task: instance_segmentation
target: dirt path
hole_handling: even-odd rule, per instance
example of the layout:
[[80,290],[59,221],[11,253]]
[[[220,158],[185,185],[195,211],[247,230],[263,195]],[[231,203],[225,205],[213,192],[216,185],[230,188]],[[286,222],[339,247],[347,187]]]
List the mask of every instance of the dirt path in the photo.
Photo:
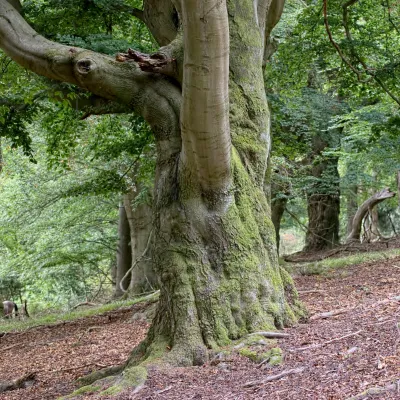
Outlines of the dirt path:
[[[326,319],[317,319],[285,330],[291,337],[278,341],[285,354],[284,365],[264,370],[257,368],[257,364],[237,355],[218,365],[188,368],[177,368],[164,371],[152,370],[145,388],[136,394],[126,393],[118,396],[118,400],[245,400],[249,399],[290,400],[342,400],[375,386],[385,386],[400,378],[400,300],[390,298],[400,296],[400,258],[381,263],[372,263],[347,268],[333,273],[329,276],[304,276],[296,279],[302,299],[312,315],[333,310],[343,309],[348,311]],[[54,399],[71,391],[73,379],[103,365],[118,364],[124,360],[133,346],[144,336],[147,326],[130,320],[132,312],[126,310],[112,313],[110,322],[108,314],[48,328],[35,328],[18,335],[8,335],[0,340],[0,380],[38,370],[39,383],[33,387],[0,395],[0,399]],[[258,384],[248,388],[243,385],[250,381],[258,381],[287,369],[304,368],[303,372],[288,376],[270,383]],[[400,393],[392,392],[376,396],[372,399],[400,399]],[[86,395],[85,399],[97,399],[96,395]],[[87,332],[88,328],[94,326],[93,332]]]

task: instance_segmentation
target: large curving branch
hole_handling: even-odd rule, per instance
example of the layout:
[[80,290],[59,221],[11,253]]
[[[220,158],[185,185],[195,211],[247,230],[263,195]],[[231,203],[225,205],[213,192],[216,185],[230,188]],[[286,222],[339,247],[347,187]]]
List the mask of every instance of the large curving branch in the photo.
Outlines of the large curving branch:
[[280,19],[284,10],[285,0],[268,0],[265,9],[266,14],[265,15],[264,41],[264,63],[269,59],[271,55],[274,51],[275,44],[271,38],[271,33],[274,27],[276,26]]
[[215,198],[215,194],[227,193],[230,182],[231,141],[229,119],[229,28],[226,1],[212,0],[201,2],[197,0],[183,0],[181,4],[181,10],[184,38],[184,68],[182,89],[183,101],[181,116],[182,147],[182,165],[198,177],[203,195],[213,194],[211,203],[220,200]]
[[179,25],[179,19],[178,14],[171,0],[145,0],[143,10],[143,20],[157,42],[161,46],[165,46],[174,40],[177,34]]
[[145,118],[154,129],[165,132],[172,131],[179,132],[179,116],[181,104],[181,98],[180,89],[163,76],[142,72],[135,62],[121,63],[108,56],[76,47],[62,45],[48,40],[36,33],[13,7],[5,0],[0,0],[0,47],[15,61],[24,67],[40,75],[56,80],[71,83],[81,87],[105,99],[124,104]]
[[367,213],[371,210],[379,203],[387,199],[395,196],[395,192],[391,192],[389,188],[385,188],[376,193],[368,199],[360,206],[355,215],[352,224],[352,229],[346,240],[346,244],[355,241],[359,241],[360,237],[362,222]]

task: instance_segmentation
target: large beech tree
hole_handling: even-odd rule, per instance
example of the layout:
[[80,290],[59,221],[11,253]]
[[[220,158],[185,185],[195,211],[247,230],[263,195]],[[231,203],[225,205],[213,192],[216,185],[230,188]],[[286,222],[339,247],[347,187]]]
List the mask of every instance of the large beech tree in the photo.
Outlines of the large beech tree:
[[121,103],[146,119],[154,133],[157,149],[153,210],[154,218],[152,255],[161,286],[158,309],[146,340],[132,353],[131,362],[162,354],[168,362],[183,365],[201,364],[207,360],[208,349],[223,345],[249,332],[282,326],[295,320],[300,309],[291,278],[278,266],[274,233],[267,196],[269,181],[267,172],[270,147],[270,117],[264,89],[263,63],[268,52],[270,31],[279,20],[285,0],[143,0],[143,10],[132,10],[132,14],[143,20],[160,46],[158,53],[148,56],[131,50],[114,58],[80,48],[63,45],[47,40],[32,29],[14,7],[18,1],[0,0],[0,47],[15,61],[24,67],[48,78],[73,84],[113,103]]

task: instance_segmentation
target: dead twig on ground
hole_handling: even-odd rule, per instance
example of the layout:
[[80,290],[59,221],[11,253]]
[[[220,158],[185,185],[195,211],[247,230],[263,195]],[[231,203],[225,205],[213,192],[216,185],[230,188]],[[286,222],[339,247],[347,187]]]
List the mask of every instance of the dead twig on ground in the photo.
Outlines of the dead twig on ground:
[[291,369],[289,370],[285,370],[278,374],[269,376],[267,378],[260,380],[247,382],[242,386],[246,388],[257,386],[259,386],[272,381],[278,380],[289,375],[295,374],[303,372],[305,368],[304,367],[300,367],[300,368]]
[[78,308],[78,307],[85,306],[85,305],[88,306],[96,306],[100,305],[92,302],[87,301],[85,302],[80,303],[76,305],[71,309],[74,310]]
[[91,363],[85,364],[83,365],[66,368],[55,370],[50,371],[51,373],[66,372],[78,369],[81,369],[86,368],[91,366],[95,366],[101,368],[106,368],[109,366],[93,362]]
[[253,336],[257,335],[262,336],[268,338],[288,338],[290,335],[286,333],[280,332],[258,331],[260,332],[256,332],[249,334],[249,336]]
[[301,294],[306,294],[315,293],[326,294],[326,290],[320,290],[314,289],[316,290],[298,290],[298,293]]
[[400,393],[400,379],[395,382],[391,384],[384,387],[373,387],[368,389],[363,392],[351,397],[350,397],[345,400],[362,400],[367,399],[374,396],[378,396],[384,393],[389,392],[395,392]]
[[4,352],[9,350],[20,345],[22,347],[24,346],[19,343],[17,343],[12,345],[11,345],[2,349],[1,348],[1,352]]
[[362,332],[362,330],[358,330],[357,332],[350,333],[341,337],[335,338],[322,343],[316,344],[295,349],[289,349],[290,352],[294,352],[303,351],[310,349],[314,349],[317,348],[322,347],[331,343],[332,343],[343,340],[350,337],[355,336]]
[[79,343],[83,337],[84,336],[88,333],[90,333],[97,329],[98,330],[102,329],[102,327],[100,326],[93,326],[91,327],[90,327],[83,332],[78,338],[75,344]]
[[316,314],[310,317],[310,321],[312,321],[322,319],[326,319],[330,317],[346,313],[351,311],[358,307],[356,306],[357,307],[339,309],[328,312],[327,312]]
[[36,372],[31,372],[21,377],[11,381],[0,381],[0,393],[27,387],[33,385],[36,376]]

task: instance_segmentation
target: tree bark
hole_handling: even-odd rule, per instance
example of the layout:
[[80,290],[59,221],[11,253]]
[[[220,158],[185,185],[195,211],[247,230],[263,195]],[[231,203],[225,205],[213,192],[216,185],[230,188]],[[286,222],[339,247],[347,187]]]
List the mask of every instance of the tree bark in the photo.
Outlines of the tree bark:
[[315,251],[328,249],[333,247],[338,243],[339,237],[339,215],[340,207],[338,195],[324,194],[315,194],[308,196],[308,210],[309,222],[306,237],[306,245],[304,251]]
[[[316,251],[328,249],[334,247],[339,242],[339,223],[340,203],[339,174],[337,168],[338,158],[327,158],[317,162],[313,161],[311,175],[318,180],[307,194],[308,228],[306,235],[306,241],[304,251]],[[314,146],[316,150],[315,154],[320,155],[326,145],[317,137]]]
[[358,209],[357,195],[358,191],[358,185],[356,184],[350,186],[347,191],[347,224],[347,235],[349,235],[352,229],[352,225],[354,217]]
[[280,242],[280,229],[282,217],[285,211],[288,200],[287,197],[279,198],[272,199],[271,210],[271,215],[272,223],[274,224],[276,241],[278,254],[279,254]]
[[[157,155],[154,192],[154,238],[151,250],[156,272],[161,284],[158,308],[146,340],[135,350],[130,359],[131,364],[161,356],[169,363],[183,365],[203,364],[207,359],[208,349],[224,345],[250,332],[270,330],[293,322],[302,310],[291,278],[278,264],[273,226],[264,187],[270,147],[269,112],[264,88],[263,57],[268,15],[260,13],[253,0],[173,1],[182,21],[184,62],[182,91],[178,83],[161,75],[141,71],[139,64],[133,61],[119,63],[105,56],[73,47],[54,44],[35,34],[14,11],[0,0],[0,46],[15,60],[26,67],[51,78],[77,84],[100,96],[127,104],[150,123],[156,140]],[[265,32],[259,30],[265,25]]]
[[0,138],[0,175],[3,169],[3,162],[4,164],[3,157],[2,144],[1,137]]
[[376,241],[380,239],[381,235],[379,229],[379,218],[378,211],[376,207],[369,209],[364,221],[364,228],[365,228],[363,237],[363,241],[370,242]]
[[391,198],[395,196],[395,192],[391,192],[389,188],[386,188],[376,193],[364,202],[359,208],[353,220],[352,231],[348,236],[346,240],[347,244],[353,241],[359,241],[360,239],[361,230],[362,226],[362,222],[368,211],[373,209],[376,205],[385,200]]
[[152,207],[146,201],[139,204],[132,205],[136,196],[132,191],[124,196],[124,204],[129,223],[131,235],[132,269],[131,273],[132,275],[129,288],[129,293],[133,295],[141,294],[158,288],[159,284],[154,270],[153,259],[151,250],[152,246],[148,249],[149,241],[153,240],[151,239],[153,218]]
[[121,282],[121,281],[125,276],[130,268],[132,263],[131,238],[130,228],[128,220],[126,211],[123,203],[121,202],[119,206],[118,234],[119,238],[118,240],[117,257],[116,282],[114,296],[117,298],[123,296],[128,289],[131,281],[131,274]]

